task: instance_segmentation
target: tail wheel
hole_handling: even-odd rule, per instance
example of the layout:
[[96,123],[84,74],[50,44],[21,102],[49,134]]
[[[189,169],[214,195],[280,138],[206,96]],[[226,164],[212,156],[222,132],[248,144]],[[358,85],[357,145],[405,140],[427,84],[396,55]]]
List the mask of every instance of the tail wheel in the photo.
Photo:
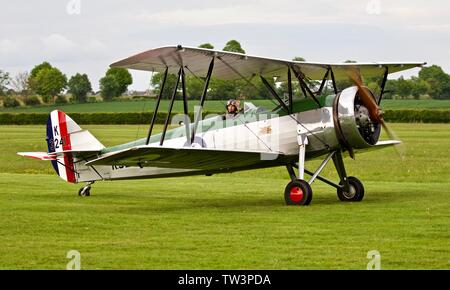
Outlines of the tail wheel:
[[[342,189],[338,189],[337,192],[338,198],[342,201],[348,201],[352,202],[356,201],[357,202],[362,200],[364,196],[364,187],[361,181],[355,177],[349,176],[351,177],[347,177],[347,181],[349,184],[349,191],[346,191]],[[339,185],[343,185],[341,181]]]
[[309,205],[312,199],[312,190],[310,186],[307,181],[301,180],[294,180],[287,184],[286,188],[285,189],[285,200],[287,205]]
[[86,197],[90,196],[90,189],[92,188],[88,187],[83,187],[78,191],[78,195],[81,196],[88,196]]

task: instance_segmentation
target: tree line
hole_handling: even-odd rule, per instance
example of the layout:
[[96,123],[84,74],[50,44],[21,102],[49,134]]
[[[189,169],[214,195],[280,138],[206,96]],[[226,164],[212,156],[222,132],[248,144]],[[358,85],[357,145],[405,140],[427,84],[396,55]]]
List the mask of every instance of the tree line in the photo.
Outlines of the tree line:
[[[60,70],[46,61],[34,67],[30,72],[22,72],[12,78],[8,73],[0,70],[0,94],[3,106],[8,107],[20,106],[20,100],[27,105],[33,105],[68,102],[67,96],[62,93],[68,93],[71,97],[71,101],[83,103],[88,101],[88,95],[92,93],[91,82],[86,74],[77,73],[68,79]],[[402,77],[387,81],[384,98],[402,99],[415,98],[450,99],[450,75],[446,73],[437,65],[421,68],[417,77],[406,79]],[[271,98],[270,93],[260,79],[255,77],[250,83],[244,80],[228,81],[211,78],[208,94],[208,99],[230,99],[234,98],[243,99],[250,98],[267,99]],[[110,68],[99,81],[100,93],[103,100],[111,100],[120,96],[126,92],[128,87],[132,82],[132,77],[126,69],[118,68]],[[197,99],[202,95],[204,85],[203,76],[186,76],[187,94],[190,99]],[[176,83],[177,75],[169,74],[167,79],[162,97],[166,99],[170,98]],[[237,40],[229,40],[221,50],[246,54],[245,51]],[[149,81],[154,94],[159,94],[162,78],[162,73],[154,73]],[[267,80],[282,97],[287,91],[287,85],[284,81],[276,83],[272,78]],[[381,76],[377,78],[364,80],[370,89],[376,92],[380,90]],[[350,81],[341,81],[337,85],[339,90],[352,85]],[[320,85],[320,81],[306,80],[307,84],[312,89]],[[298,84],[293,86],[294,95],[304,97]],[[205,42],[197,47],[208,49],[214,49],[213,45]],[[303,57],[293,57],[293,61],[306,61]],[[332,90],[330,82],[325,89]],[[353,59],[345,62],[357,63]]]
[[434,99],[450,99],[450,75],[444,72],[442,68],[436,65],[433,65],[428,67],[423,67],[419,72],[417,77],[411,77],[411,79],[405,79],[401,77],[395,80],[389,80],[386,85],[386,89],[387,93],[385,97],[390,98],[402,99],[411,98],[418,99],[425,96]]
[[[87,74],[75,73],[70,79],[57,68],[53,66],[48,62],[44,62],[32,68],[31,72],[23,72],[19,73],[12,79],[8,73],[0,70],[0,94],[4,107],[16,107],[21,105],[20,100],[26,105],[32,106],[42,104],[61,103],[66,103],[70,100],[62,93],[67,92],[71,97],[73,102],[84,103],[88,101],[87,96],[92,93],[92,86]],[[118,68],[110,68],[100,80],[100,94],[104,100],[111,100],[116,97],[119,97],[126,92],[128,87],[132,82],[132,76],[126,69]]]

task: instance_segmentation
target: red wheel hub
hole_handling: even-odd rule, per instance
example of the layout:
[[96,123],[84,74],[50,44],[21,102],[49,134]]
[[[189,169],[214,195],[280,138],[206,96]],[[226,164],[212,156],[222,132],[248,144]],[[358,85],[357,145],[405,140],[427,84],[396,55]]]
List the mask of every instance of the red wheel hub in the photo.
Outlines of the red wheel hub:
[[290,198],[293,202],[297,203],[301,201],[303,198],[303,192],[299,187],[295,186],[290,189]]

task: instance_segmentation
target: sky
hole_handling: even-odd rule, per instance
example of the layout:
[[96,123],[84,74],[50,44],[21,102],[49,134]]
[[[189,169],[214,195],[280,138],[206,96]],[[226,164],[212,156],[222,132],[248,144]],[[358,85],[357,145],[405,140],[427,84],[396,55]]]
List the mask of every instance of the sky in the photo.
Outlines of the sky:
[[[349,59],[360,61],[391,61],[395,62],[412,61],[424,62],[441,66],[446,72],[450,74],[450,5],[447,1],[387,0],[317,0],[313,1],[285,0],[253,0],[247,1],[227,0],[223,1],[203,0],[178,1],[170,0],[149,1],[141,0],[44,0],[36,1],[14,0],[0,0],[0,69],[8,72],[13,76],[20,72],[29,71],[37,64],[47,60],[69,77],[78,72],[88,74],[94,89],[98,91],[98,81],[105,73],[111,63],[143,51],[160,46],[178,44],[193,46],[208,42],[221,50],[229,39],[237,39],[248,54],[285,59],[291,59],[295,56],[303,56],[307,61],[324,62],[340,62]],[[151,72],[131,71],[134,81],[129,90],[148,90]],[[417,74],[418,68],[404,73],[406,77]]]

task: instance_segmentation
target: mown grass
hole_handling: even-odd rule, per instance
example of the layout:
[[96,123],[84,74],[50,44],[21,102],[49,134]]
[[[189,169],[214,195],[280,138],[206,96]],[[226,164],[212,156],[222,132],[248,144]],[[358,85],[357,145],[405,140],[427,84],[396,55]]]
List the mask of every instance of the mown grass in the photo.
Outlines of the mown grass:
[[[48,113],[55,109],[59,109],[67,113],[112,112],[140,112],[153,111],[155,106],[155,100],[138,101],[108,102],[79,104],[48,105],[32,107],[4,108],[0,108],[0,112],[35,113]],[[450,100],[382,100],[382,107],[385,109],[450,109]],[[225,105],[226,101],[210,100],[205,101],[205,111],[220,112],[225,111]],[[266,100],[249,100],[254,103],[269,108],[274,108],[274,101]],[[183,105],[181,101],[176,101],[173,108],[174,112],[183,112]],[[167,111],[169,104],[169,100],[162,100],[160,110]],[[199,104],[198,100],[191,100],[189,103],[189,110],[192,111],[194,106]]]
[[[76,193],[80,185],[68,185],[51,173],[49,163],[24,159],[14,155],[16,151],[46,150],[44,126],[0,126],[0,185],[3,190],[0,196],[0,269],[64,269],[68,261],[66,252],[74,248],[81,253],[82,269],[253,269],[365,269],[369,261],[366,256],[369,250],[378,250],[381,254],[381,268],[386,269],[450,269],[450,216],[449,209],[450,187],[450,124],[393,124],[392,127],[405,143],[405,160],[400,162],[393,148],[357,155],[355,160],[346,159],[348,173],[362,179],[366,188],[366,197],[362,203],[344,203],[337,201],[335,190],[318,182],[313,184],[314,198],[310,207],[286,207],[281,193],[288,179],[284,168],[260,170],[220,175],[132,181],[101,182],[94,185],[91,198],[79,198]],[[106,145],[112,145],[145,135],[146,128],[135,126],[85,126]],[[323,175],[336,179],[331,163]],[[311,161],[307,167],[314,168],[319,161]]]

